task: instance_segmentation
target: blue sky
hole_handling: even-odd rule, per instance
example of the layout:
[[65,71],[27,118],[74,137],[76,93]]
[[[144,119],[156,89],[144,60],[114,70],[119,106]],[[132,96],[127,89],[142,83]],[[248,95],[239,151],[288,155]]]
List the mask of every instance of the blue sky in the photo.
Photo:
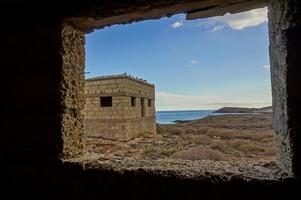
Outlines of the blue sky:
[[116,25],[96,31],[86,36],[86,77],[126,73],[145,79],[149,82],[154,83],[156,88],[156,110],[180,110],[215,109],[225,106],[233,106],[256,107],[271,105],[271,91],[268,46],[267,8],[262,8],[243,13],[232,15],[228,14],[221,17],[187,21],[184,14],[158,20],[151,20],[124,25]]

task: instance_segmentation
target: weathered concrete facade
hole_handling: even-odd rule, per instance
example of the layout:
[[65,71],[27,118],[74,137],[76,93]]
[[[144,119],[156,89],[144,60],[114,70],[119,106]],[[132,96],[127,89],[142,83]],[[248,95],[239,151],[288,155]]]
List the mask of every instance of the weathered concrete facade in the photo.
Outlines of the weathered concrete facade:
[[[155,103],[155,88],[153,84],[148,83],[142,79],[138,79],[128,75],[124,74],[122,75],[118,75],[98,77],[89,79],[86,80],[85,89],[86,104],[83,111],[85,127],[85,130],[88,136],[93,137],[100,137],[109,139],[128,140],[146,133],[156,134]],[[102,100],[108,100],[109,105],[102,105]]]
[[301,79],[301,65],[300,54],[301,42],[300,38],[301,34],[301,1],[281,0],[283,1],[271,1],[269,8],[269,22],[270,52],[271,74],[272,85],[274,117],[274,128],[276,132],[276,141],[278,156],[278,162],[281,167],[292,175],[301,177],[301,125],[300,121],[301,117],[301,97],[300,93]]

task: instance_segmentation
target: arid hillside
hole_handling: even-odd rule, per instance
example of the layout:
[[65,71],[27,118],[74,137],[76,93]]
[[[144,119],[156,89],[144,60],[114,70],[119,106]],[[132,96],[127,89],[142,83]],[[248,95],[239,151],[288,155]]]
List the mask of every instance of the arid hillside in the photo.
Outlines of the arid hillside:
[[226,175],[240,175],[246,177],[274,178],[284,176],[275,163],[274,131],[272,127],[272,113],[261,113],[259,114],[230,114],[215,116],[208,116],[202,119],[180,122],[173,124],[157,124],[157,134],[144,135],[131,140],[122,142],[115,140],[111,140],[100,138],[87,138],[84,154],[77,158],[73,158],[72,162],[86,163],[91,166],[113,169],[119,171],[137,170],[142,168],[146,170],[155,170],[164,173],[172,172],[181,176],[198,176],[202,174],[207,173]]
[[271,113],[272,111],[272,106],[266,106],[268,107],[256,108],[252,108],[236,107],[224,107],[219,109],[213,112],[216,113]]
[[209,116],[202,119],[179,123],[166,125],[161,124],[157,124],[157,135],[147,135],[136,138],[127,142],[122,142],[114,140],[109,140],[98,138],[88,138],[88,150],[110,156],[116,156],[129,157],[137,159],[148,159],[169,158],[185,160],[209,160],[218,161],[241,160],[255,161],[262,160],[270,161],[274,159],[275,154],[274,141],[274,131],[272,128],[272,117],[271,113],[264,113],[262,114],[247,114],[231,115]]
[[[168,146],[178,149],[175,153],[170,156],[181,159],[198,160],[206,159],[215,160],[269,160],[274,159],[275,154],[274,141],[274,131],[272,128],[272,116],[270,112],[265,114],[248,114],[230,115],[210,116],[197,120],[169,125],[158,125],[158,134],[165,138],[171,138]],[[174,146],[170,144],[175,144]]]

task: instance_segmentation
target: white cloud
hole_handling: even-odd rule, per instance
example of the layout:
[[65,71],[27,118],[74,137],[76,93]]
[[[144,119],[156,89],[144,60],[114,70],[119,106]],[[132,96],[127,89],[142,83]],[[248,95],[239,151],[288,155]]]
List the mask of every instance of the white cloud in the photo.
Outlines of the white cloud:
[[225,28],[227,26],[234,30],[243,30],[244,28],[251,27],[259,25],[268,21],[267,13],[267,9],[266,7],[264,8],[255,9],[253,10],[236,14],[225,14],[224,16],[220,16],[207,19],[196,20],[191,22],[192,23],[194,27],[200,27],[206,29],[212,29],[212,32],[216,32],[221,30]]
[[241,30],[248,27],[256,26],[268,21],[267,14],[267,9],[266,7],[264,8],[256,9],[249,11],[236,14],[227,14],[223,16],[219,17],[215,17],[211,20],[213,20],[217,22],[221,22],[228,25],[230,27],[235,30]]
[[199,63],[199,61],[195,60],[191,60],[189,64],[186,65],[186,67],[192,67],[194,65],[198,65]]
[[195,64],[195,65],[200,63],[196,60],[192,60],[191,63],[191,64]]
[[183,23],[179,21],[177,21],[171,25],[172,28],[176,28],[175,29],[180,27],[183,26]]
[[260,102],[256,100],[243,100],[237,101],[220,96],[214,95],[182,95],[165,92],[156,92],[156,109],[159,110],[185,110],[208,109],[216,109],[227,106],[250,107],[260,107],[267,106],[271,104],[270,102]]
[[212,31],[214,32],[222,30],[225,26],[223,25],[218,25],[214,27]]
[[271,68],[270,67],[270,65],[264,65],[263,67],[267,69]]
[[200,109],[204,107],[204,105],[208,104],[208,102],[214,102],[218,101],[219,103],[222,99],[220,97],[208,95],[181,95],[163,92],[156,92],[156,107],[163,109],[195,109],[199,108]]

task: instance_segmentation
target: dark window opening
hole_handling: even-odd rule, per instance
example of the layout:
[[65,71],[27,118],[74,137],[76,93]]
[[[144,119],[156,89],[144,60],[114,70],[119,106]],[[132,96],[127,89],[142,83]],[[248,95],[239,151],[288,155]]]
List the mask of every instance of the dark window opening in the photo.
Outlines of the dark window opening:
[[152,100],[150,99],[148,99],[148,107],[151,107]]
[[109,96],[105,97],[100,97],[101,105],[101,107],[112,107],[112,96]]
[[136,106],[136,97],[131,97],[131,106],[134,107]]
[[141,98],[141,117],[144,117],[145,115],[145,111],[144,102],[144,98]]

